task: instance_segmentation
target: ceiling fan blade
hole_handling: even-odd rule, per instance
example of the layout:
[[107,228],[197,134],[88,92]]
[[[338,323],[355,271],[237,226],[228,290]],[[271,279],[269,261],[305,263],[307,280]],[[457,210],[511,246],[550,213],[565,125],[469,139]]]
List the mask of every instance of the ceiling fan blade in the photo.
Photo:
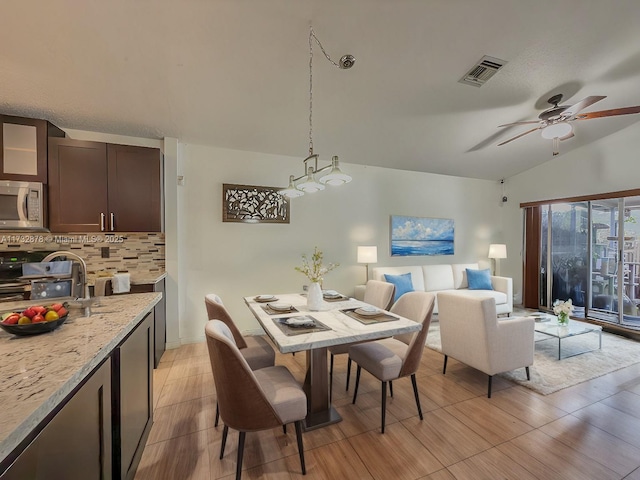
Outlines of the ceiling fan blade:
[[567,109],[563,113],[563,115],[568,117],[572,116],[576,114],[585,108],[596,103],[597,102],[607,97],[605,96],[589,96],[580,101]]
[[572,130],[571,132],[564,136],[559,138],[560,141],[566,140],[571,138],[575,136]]
[[500,146],[504,145],[510,142],[526,135],[535,131],[540,130],[541,126],[535,128],[520,134],[505,141],[497,145]]
[[632,107],[627,107],[608,110],[605,110],[580,114],[575,117],[575,120],[581,120],[606,117],[623,115],[640,113],[640,106],[636,106]]
[[499,125],[498,128],[503,127],[520,125],[533,124],[537,124],[541,122],[538,120],[536,121],[522,121]]

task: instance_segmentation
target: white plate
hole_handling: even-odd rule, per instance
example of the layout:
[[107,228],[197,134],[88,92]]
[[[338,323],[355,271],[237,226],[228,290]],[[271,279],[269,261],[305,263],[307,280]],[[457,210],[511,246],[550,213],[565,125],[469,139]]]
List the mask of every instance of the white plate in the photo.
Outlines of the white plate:
[[311,319],[310,319],[303,317],[290,317],[292,318],[288,318],[283,321],[284,323],[290,326],[297,327],[309,326],[310,327],[315,326],[315,322]]
[[274,301],[278,299],[273,295],[259,295],[253,298],[258,302],[265,302]]
[[273,310],[278,311],[291,311],[293,307],[292,306],[291,304],[281,303],[269,303],[267,306]]
[[355,310],[355,311],[358,315],[367,316],[373,316],[380,315],[383,311],[374,307],[362,307]]

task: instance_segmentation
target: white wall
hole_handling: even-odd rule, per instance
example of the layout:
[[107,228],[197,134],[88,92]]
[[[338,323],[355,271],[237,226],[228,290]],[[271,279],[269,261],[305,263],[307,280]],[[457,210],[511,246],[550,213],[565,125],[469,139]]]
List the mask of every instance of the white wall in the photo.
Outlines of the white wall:
[[[218,293],[243,332],[259,329],[241,297],[259,294],[300,291],[308,279],[293,269],[301,262],[301,253],[311,253],[315,245],[324,251],[326,262],[340,262],[340,267],[326,276],[324,286],[352,295],[355,285],[364,283],[365,267],[356,263],[356,245],[378,245],[378,266],[487,261],[488,244],[499,240],[501,190],[498,182],[452,177],[341,163],[341,167],[355,179],[349,184],[292,200],[290,225],[222,223],[222,183],[274,186],[285,186],[289,175],[303,173],[302,159],[192,145],[180,145],[180,155],[185,178],[184,193],[184,241],[180,246],[185,267],[184,279],[178,287],[187,296],[180,320],[180,336],[183,343],[201,340],[206,319],[204,295]],[[391,214],[427,217],[451,218],[455,220],[455,256],[390,257],[389,234]]]
[[507,244],[508,258],[501,261],[501,270],[504,275],[512,277],[514,281],[514,292],[522,293],[522,269],[523,217],[520,203],[541,200],[545,200],[627,190],[640,188],[640,167],[639,154],[640,122],[602,139],[597,142],[556,157],[537,167],[506,180],[506,187],[509,199],[504,209],[504,239]]

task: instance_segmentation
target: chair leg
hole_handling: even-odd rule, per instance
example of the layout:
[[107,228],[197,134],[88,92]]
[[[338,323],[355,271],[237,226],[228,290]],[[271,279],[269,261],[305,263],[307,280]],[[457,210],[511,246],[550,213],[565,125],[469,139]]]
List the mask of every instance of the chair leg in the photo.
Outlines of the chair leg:
[[350,376],[352,363],[352,360],[349,356],[348,361],[347,369],[346,384],[346,391],[348,391],[349,387],[350,380]]
[[423,415],[420,402],[418,389],[417,387],[417,383],[415,374],[412,374],[411,377],[414,393],[415,398],[418,411],[420,420],[423,420]]
[[355,404],[356,402],[357,395],[359,384],[361,369],[361,368],[358,364],[356,372],[356,378],[354,390],[354,394],[352,404]]
[[223,427],[223,432],[221,444],[220,454],[219,458],[222,459],[224,455],[224,451],[225,449],[228,432],[228,427],[225,423],[224,429]]
[[387,382],[382,381],[382,391],[381,412],[381,432],[383,435],[385,430],[386,399]]
[[443,374],[446,374],[447,363],[448,357],[447,355],[444,355],[444,361],[443,370]]
[[529,382],[530,378],[530,370],[528,366],[526,368],[525,366],[527,379]]
[[491,398],[492,382],[492,375],[489,375],[488,380],[488,398]]
[[236,480],[241,480],[242,465],[243,459],[244,447],[246,432],[240,430],[239,434],[239,438],[237,458],[236,475]]
[[334,354],[330,354],[330,358],[329,377],[329,403],[333,402],[332,401],[333,380],[334,357]]
[[216,412],[215,416],[214,427],[217,427],[219,423],[219,416],[220,418],[219,411],[219,407],[217,402],[216,405]]
[[282,425],[283,429],[283,432],[286,436],[287,432],[287,428],[286,424],[284,424]]
[[302,421],[296,421],[295,424],[296,434],[301,466],[303,476],[306,475],[306,469],[304,456],[304,452],[302,434]]
[[390,396],[393,397],[393,385],[392,381],[389,381],[389,384]]

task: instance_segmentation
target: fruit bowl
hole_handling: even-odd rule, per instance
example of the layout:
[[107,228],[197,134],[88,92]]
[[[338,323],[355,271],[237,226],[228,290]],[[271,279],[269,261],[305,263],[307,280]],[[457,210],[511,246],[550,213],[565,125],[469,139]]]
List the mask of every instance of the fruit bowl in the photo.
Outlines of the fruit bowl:
[[68,314],[53,321],[35,323],[20,325],[17,324],[13,325],[7,325],[0,322],[0,327],[7,332],[15,335],[22,336],[35,335],[53,331],[63,324],[68,319]]
[[32,305],[21,311],[16,311],[8,312],[2,315],[0,323],[0,328],[11,334],[22,336],[35,335],[52,331],[56,329],[66,321],[69,313],[67,304],[56,303],[46,307],[39,305]]

